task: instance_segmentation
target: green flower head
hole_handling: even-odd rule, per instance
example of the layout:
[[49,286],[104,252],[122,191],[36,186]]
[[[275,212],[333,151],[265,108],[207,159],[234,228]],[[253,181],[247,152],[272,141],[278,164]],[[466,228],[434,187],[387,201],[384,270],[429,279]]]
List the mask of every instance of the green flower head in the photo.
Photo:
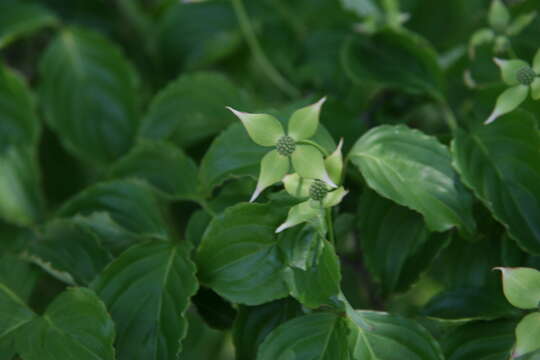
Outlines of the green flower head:
[[[330,189],[327,184],[319,179],[308,179],[302,178],[298,173],[286,175],[283,181],[286,191],[291,195],[304,201],[292,207],[285,222],[276,229],[276,233],[297,225],[301,223],[310,221],[324,216],[324,209],[336,206],[348,192],[341,186],[336,189]],[[341,151],[342,142],[341,140],[336,151],[325,159],[325,163],[326,169],[329,175],[336,184],[340,182],[343,163]]]
[[489,117],[484,124],[489,124],[499,117],[512,111],[518,107],[527,97],[530,91],[534,100],[540,99],[540,49],[536,54],[534,58],[532,67],[526,62],[522,60],[509,60],[495,59],[496,64],[500,67],[503,82],[512,87],[504,91],[498,98],[494,109]]
[[261,169],[256,188],[250,200],[254,201],[264,189],[282,180],[289,171],[291,162],[295,171],[305,178],[312,179],[320,179],[333,188],[337,187],[325,169],[323,155],[318,149],[311,145],[300,142],[311,137],[316,133],[318,127],[320,110],[326,98],[322,98],[318,102],[295,111],[289,121],[287,134],[284,130],[280,122],[273,116],[266,114],[253,114],[242,112],[226,107],[231,111],[241,120],[251,139],[256,143],[262,146],[275,148],[265,155],[261,162]]

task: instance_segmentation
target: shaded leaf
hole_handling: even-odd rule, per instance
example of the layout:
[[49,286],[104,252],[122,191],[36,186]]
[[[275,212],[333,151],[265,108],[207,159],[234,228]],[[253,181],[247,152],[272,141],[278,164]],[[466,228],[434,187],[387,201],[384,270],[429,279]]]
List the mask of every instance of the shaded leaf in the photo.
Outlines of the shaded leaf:
[[49,10],[38,4],[25,3],[21,2],[8,2],[0,5],[0,48],[2,48],[19,38],[37,31],[45,27],[56,25],[58,21],[56,17]]
[[141,360],[160,359],[176,359],[176,355],[180,350],[180,341],[186,336],[187,326],[185,312],[188,306],[190,297],[196,293],[198,287],[194,265],[189,258],[189,253],[184,244],[176,245],[170,242],[155,240],[136,245],[128,249],[109,265],[95,281],[92,286],[106,305],[114,320],[117,330],[117,340],[116,345],[119,359]]
[[108,163],[116,159],[127,151],[132,146],[138,123],[138,111],[137,80],[133,69],[116,46],[100,35],[91,31],[79,29],[68,29],[61,32],[47,49],[40,63],[40,70],[42,81],[40,89],[41,101],[48,123],[58,134],[64,146],[80,158],[99,164]]

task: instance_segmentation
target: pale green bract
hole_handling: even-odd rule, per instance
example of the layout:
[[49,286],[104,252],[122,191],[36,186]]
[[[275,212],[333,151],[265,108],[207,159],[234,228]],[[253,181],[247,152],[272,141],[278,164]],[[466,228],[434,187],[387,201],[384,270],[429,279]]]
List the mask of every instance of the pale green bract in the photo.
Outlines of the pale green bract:
[[501,271],[502,276],[503,288],[504,293],[508,301],[515,307],[526,310],[530,309],[534,309],[538,307],[540,303],[540,271],[535,269],[522,267],[512,268],[498,267],[496,269]]

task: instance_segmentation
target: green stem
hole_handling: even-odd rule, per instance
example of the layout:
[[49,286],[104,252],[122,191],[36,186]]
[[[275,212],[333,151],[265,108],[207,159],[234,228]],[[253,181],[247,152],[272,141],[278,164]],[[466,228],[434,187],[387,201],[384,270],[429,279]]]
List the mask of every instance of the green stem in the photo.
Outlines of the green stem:
[[207,199],[201,198],[200,199],[196,199],[196,201],[203,209],[204,210],[213,217],[214,217],[217,215],[213,209],[211,209],[211,208],[206,200]]
[[325,157],[329,155],[328,151],[318,144],[313,141],[309,140],[301,140],[296,143],[298,144],[304,144],[313,146],[317,148]]
[[440,103],[448,125],[453,134],[458,128],[458,124],[453,112],[448,104],[445,100],[441,100]]
[[242,0],[231,0],[242,31],[245,37],[247,43],[256,60],[259,64],[266,75],[279,89],[292,98],[299,96],[300,92],[281,75],[276,69],[265,54],[257,39],[253,28],[246,11]]
[[325,215],[329,237],[329,240],[333,245],[337,245],[335,243],[335,237],[333,225],[332,213],[332,209],[330,208],[326,208],[325,211]]

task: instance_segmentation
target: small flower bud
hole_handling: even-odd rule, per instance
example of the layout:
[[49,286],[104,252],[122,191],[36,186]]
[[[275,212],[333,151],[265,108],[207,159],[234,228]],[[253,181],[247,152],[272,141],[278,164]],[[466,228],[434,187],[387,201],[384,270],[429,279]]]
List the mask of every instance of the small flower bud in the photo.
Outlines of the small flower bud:
[[316,201],[320,201],[323,200],[328,192],[328,189],[326,185],[323,181],[316,179],[310,187],[309,192],[310,198]]
[[276,145],[276,149],[279,154],[283,156],[288,156],[292,155],[296,148],[296,144],[294,139],[291,137],[286,135],[284,136],[283,136],[278,140]]
[[520,84],[527,85],[531,85],[534,80],[536,76],[535,72],[528,66],[519,69],[516,75],[517,80]]

